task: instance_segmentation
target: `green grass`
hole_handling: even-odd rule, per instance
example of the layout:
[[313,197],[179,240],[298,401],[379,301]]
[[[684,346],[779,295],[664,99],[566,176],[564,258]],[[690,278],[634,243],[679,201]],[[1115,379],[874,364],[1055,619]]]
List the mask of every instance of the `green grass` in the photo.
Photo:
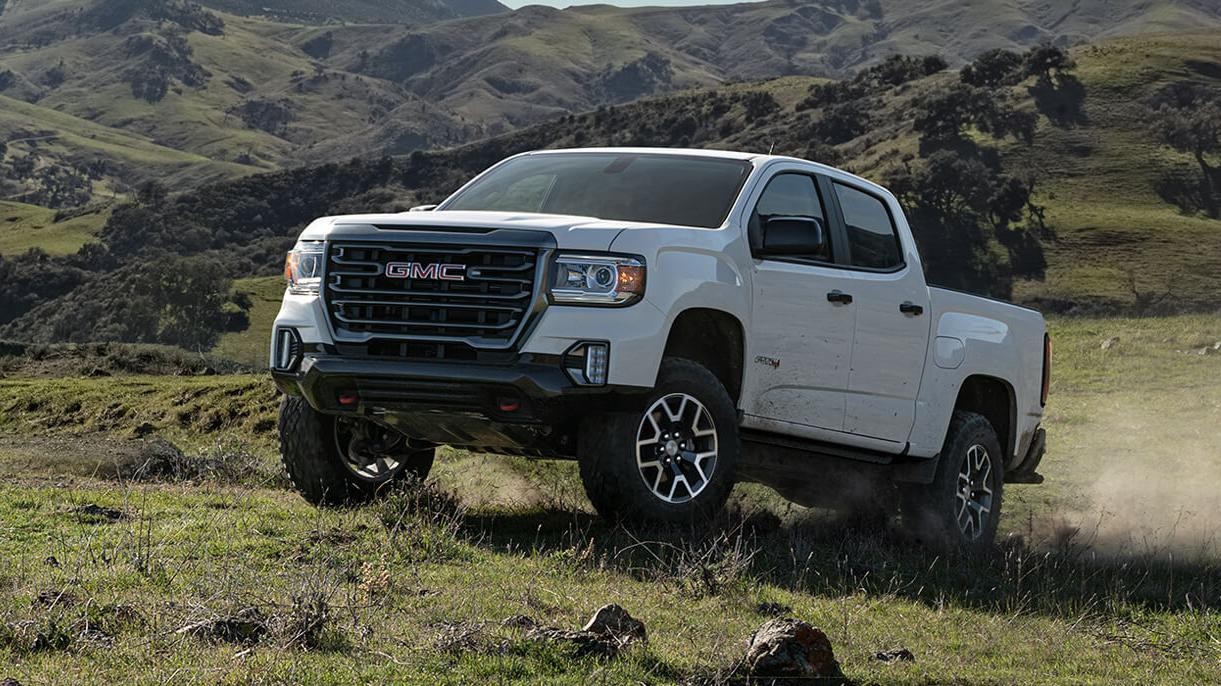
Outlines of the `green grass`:
[[82,246],[94,238],[105,223],[110,213],[109,207],[58,222],[54,220],[56,212],[46,208],[20,203],[0,201],[0,255],[13,255],[37,247],[52,255],[62,255],[74,253]]
[[248,295],[253,303],[249,316],[250,323],[245,331],[225,333],[210,352],[214,356],[235,361],[253,368],[266,367],[272,327],[285,291],[284,279],[278,276],[237,280],[234,284],[234,291]]
[[[932,557],[893,533],[814,511],[788,508],[765,488],[738,487],[737,511],[697,532],[618,529],[591,517],[571,465],[445,451],[433,473],[437,491],[412,490],[363,508],[316,510],[280,487],[210,478],[188,482],[122,482],[102,477],[104,464],[141,454],[135,432],[165,435],[194,455],[256,454],[273,470],[275,394],[263,376],[0,379],[0,560],[0,671],[25,683],[160,683],[169,678],[192,683],[282,682],[299,683],[662,683],[728,676],[750,632],[765,619],[755,609],[760,602],[776,602],[828,632],[846,674],[858,684],[962,683],[1195,684],[1221,680],[1221,576],[1213,531],[1221,516],[1214,495],[1221,476],[1214,431],[1221,417],[1221,353],[1198,354],[1221,339],[1221,317],[1197,316],[1159,319],[1052,319],[1051,330],[1057,345],[1055,384],[1047,418],[1051,449],[1043,468],[1048,484],[1007,488],[1004,542],[993,559],[970,563]],[[611,663],[573,656],[564,646],[536,643],[501,621],[520,613],[546,624],[576,629],[597,606],[618,601],[648,626],[650,641]],[[268,617],[272,632],[254,648],[177,635],[173,630],[193,620],[254,605]],[[321,596],[331,613],[312,648],[290,646],[294,601]],[[917,662],[888,665],[870,659],[874,651],[908,647]],[[118,509],[125,517],[113,521],[78,511],[87,503]],[[66,591],[71,601],[49,607],[35,598]],[[467,647],[445,646],[445,635],[471,635]],[[27,650],[39,632],[52,641],[46,650]],[[1161,510],[1142,510],[1151,495]]]

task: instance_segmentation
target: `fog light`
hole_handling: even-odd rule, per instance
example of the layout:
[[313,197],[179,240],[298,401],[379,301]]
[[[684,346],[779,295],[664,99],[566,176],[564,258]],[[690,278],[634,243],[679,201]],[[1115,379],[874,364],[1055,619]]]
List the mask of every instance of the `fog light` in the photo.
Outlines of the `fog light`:
[[299,336],[295,330],[290,328],[281,328],[276,330],[273,352],[271,363],[273,368],[278,371],[292,371],[300,363],[303,353],[303,345]]
[[609,343],[603,342],[578,342],[564,356],[564,367],[570,378],[579,385],[606,385],[608,381],[609,363]]

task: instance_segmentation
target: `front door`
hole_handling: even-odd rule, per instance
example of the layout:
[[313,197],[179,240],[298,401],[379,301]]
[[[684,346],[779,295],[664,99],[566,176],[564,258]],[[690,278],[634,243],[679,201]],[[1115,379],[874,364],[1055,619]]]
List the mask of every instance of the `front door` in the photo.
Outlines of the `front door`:
[[[799,435],[810,433],[802,427],[839,431],[843,428],[856,308],[835,294],[847,290],[845,283],[851,280],[847,271],[834,267],[834,247],[830,241],[822,254],[755,259],[753,273],[753,301],[746,387],[743,396],[746,425]],[[816,177],[804,173],[781,172],[769,179],[748,221],[753,244],[763,223],[769,216],[810,217],[828,222]]]

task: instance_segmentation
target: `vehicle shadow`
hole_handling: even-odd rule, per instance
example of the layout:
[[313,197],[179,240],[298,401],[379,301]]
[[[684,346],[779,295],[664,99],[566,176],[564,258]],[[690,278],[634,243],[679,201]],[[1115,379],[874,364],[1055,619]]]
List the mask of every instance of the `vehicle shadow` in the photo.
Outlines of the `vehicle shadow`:
[[576,564],[621,573],[632,578],[673,585],[677,591],[702,596],[763,583],[798,592],[834,597],[865,593],[897,597],[939,608],[947,604],[1000,613],[1027,613],[1079,617],[1093,608],[1122,606],[1158,611],[1216,609],[1221,607],[1221,560],[1214,558],[1184,559],[1168,553],[1095,550],[1088,536],[1065,536],[1031,545],[1027,536],[1008,536],[983,557],[938,554],[882,517],[869,519],[810,510],[783,518],[770,511],[729,511],[706,523],[680,527],[645,527],[610,523],[580,510],[553,508],[468,512],[460,531],[474,546],[517,554],[562,555]]

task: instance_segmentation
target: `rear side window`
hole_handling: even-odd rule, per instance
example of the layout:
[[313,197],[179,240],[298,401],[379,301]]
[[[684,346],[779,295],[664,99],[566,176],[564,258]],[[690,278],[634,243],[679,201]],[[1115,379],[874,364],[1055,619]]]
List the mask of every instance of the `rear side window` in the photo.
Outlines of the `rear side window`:
[[844,215],[853,266],[871,269],[895,269],[903,264],[902,254],[896,229],[885,203],[877,197],[851,187],[836,183],[834,187]]

